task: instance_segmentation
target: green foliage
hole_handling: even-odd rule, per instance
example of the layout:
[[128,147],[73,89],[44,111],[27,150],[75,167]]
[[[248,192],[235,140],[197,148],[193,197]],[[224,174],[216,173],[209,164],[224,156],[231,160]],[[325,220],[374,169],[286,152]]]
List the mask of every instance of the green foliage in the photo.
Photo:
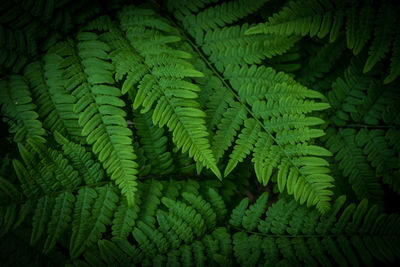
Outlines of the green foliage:
[[[295,35],[302,35],[316,36],[319,38],[323,38],[329,35],[329,41],[334,42],[344,28],[347,42],[347,48],[353,50],[354,55],[358,55],[363,49],[369,40],[372,39],[369,47],[368,56],[363,68],[364,73],[368,72],[380,61],[386,56],[392,45],[391,67],[390,65],[389,75],[385,78],[384,83],[389,83],[396,79],[399,74],[399,67],[398,53],[399,47],[397,30],[399,27],[397,15],[399,11],[398,6],[390,1],[386,1],[383,5],[378,1],[363,0],[359,1],[348,0],[344,1],[330,0],[309,0],[307,1],[291,1],[279,12],[270,17],[266,23],[262,23],[246,31],[247,34],[267,33],[278,34],[286,36]],[[375,14],[375,8],[379,8],[378,14]]]
[[59,266],[259,266],[375,265],[398,262],[400,253],[400,210],[392,205],[400,199],[400,123],[398,7],[393,1],[351,0],[346,1],[326,0],[292,1],[192,0],[146,1],[142,3],[38,0],[0,3],[0,101],[2,124],[0,136],[0,257],[4,266]]

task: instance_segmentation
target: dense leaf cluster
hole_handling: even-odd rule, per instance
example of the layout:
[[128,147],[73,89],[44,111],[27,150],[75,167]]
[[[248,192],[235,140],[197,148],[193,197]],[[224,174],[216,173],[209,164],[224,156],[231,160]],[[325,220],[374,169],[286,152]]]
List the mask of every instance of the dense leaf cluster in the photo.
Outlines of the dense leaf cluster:
[[9,130],[1,135],[0,198],[0,258],[3,265],[132,266],[293,266],[367,265],[398,261],[400,254],[400,210],[390,206],[400,199],[400,105],[399,80],[400,68],[399,9],[394,1],[350,0],[345,1],[327,0],[290,1],[266,0],[176,0],[127,3],[123,1],[28,1],[6,1],[0,5],[0,100],[3,125]]

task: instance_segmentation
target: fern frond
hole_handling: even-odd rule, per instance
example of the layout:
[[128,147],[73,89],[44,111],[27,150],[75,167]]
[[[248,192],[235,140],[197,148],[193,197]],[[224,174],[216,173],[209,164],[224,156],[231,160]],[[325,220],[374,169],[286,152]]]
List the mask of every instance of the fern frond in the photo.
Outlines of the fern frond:
[[45,195],[51,193],[59,187],[59,182],[53,178],[53,174],[51,169],[47,169],[45,165],[41,162],[37,163],[37,156],[34,152],[29,150],[22,145],[19,145],[18,148],[25,165],[15,158],[13,161],[13,166],[18,177],[21,183],[24,194],[30,197],[36,196],[43,192]]
[[152,180],[148,180],[140,186],[140,200],[142,204],[140,210],[138,214],[138,218],[148,224],[152,224],[154,225],[156,221],[154,217],[158,208],[160,204],[161,200],[160,200],[163,195],[167,195],[163,191],[163,185],[160,181]]
[[397,33],[395,38],[393,42],[392,49],[392,54],[390,67],[390,71],[389,75],[385,78],[384,83],[385,84],[391,83],[393,81],[400,75],[400,35]]
[[196,1],[190,0],[183,3],[181,1],[177,0],[169,0],[167,3],[167,7],[174,15],[177,19],[182,20],[186,16],[193,13],[196,13],[207,5],[218,2],[217,0],[206,0]]
[[54,137],[57,142],[62,145],[62,148],[65,155],[69,157],[73,166],[79,173],[82,177],[86,184],[93,184],[98,182],[102,180],[104,176],[104,172],[99,163],[93,161],[91,152],[87,152],[85,148],[67,139],[63,136],[57,132],[54,132]]
[[[223,86],[220,80],[213,76],[212,77],[213,83],[217,83],[215,85],[211,85],[212,90],[211,90],[209,97],[206,101],[206,108],[205,113],[207,114],[206,121],[207,129],[213,132],[218,125],[221,121],[224,113],[229,106],[234,103],[233,97],[229,90],[224,87]],[[218,162],[219,157],[215,155]],[[210,147],[214,147],[213,145]]]
[[47,230],[47,237],[44,245],[43,252],[46,253],[50,252],[54,247],[56,243],[68,226],[69,222],[72,220],[71,217],[72,213],[73,205],[75,198],[73,194],[69,192],[64,192],[55,198],[55,202],[53,210],[50,219]]
[[84,248],[83,245],[88,237],[89,231],[91,231],[89,222],[91,221],[91,211],[93,207],[93,203],[96,201],[97,193],[95,189],[86,187],[79,190],[78,193],[74,211],[73,213],[72,228],[72,233],[70,243],[70,253],[73,258],[77,257],[82,253]]
[[182,196],[188,204],[193,206],[193,207],[202,217],[203,218],[208,229],[212,229],[215,227],[216,223],[217,216],[210,204],[205,201],[201,196],[197,196],[191,193],[184,192],[183,191]]
[[2,119],[7,121],[10,126],[9,131],[14,134],[14,142],[22,143],[34,136],[39,137],[43,142],[45,141],[44,137],[46,133],[42,126],[42,124],[38,119],[39,116],[35,110],[36,106],[32,101],[30,90],[23,76],[13,75],[9,77],[8,81],[0,80],[0,99],[2,106],[1,113],[8,117]]
[[376,26],[374,32],[374,38],[371,45],[369,49],[369,56],[364,66],[363,71],[365,73],[371,70],[374,65],[379,61],[384,58],[386,54],[389,50],[392,40],[394,32],[394,25],[396,25],[396,8],[389,4],[383,4],[379,11],[378,17],[376,21]]
[[371,76],[362,73],[362,66],[360,60],[353,60],[348,68],[344,72],[344,77],[338,77],[332,85],[332,90],[328,94],[329,101],[332,106],[335,113],[332,117],[332,121],[336,124],[341,126],[348,122],[353,121],[357,123],[365,123],[369,125],[378,125],[382,123],[388,124],[392,124],[395,116],[390,110],[390,116],[386,116],[388,109],[397,106],[393,104],[399,100],[399,95],[393,86],[382,86],[378,80]]
[[223,221],[227,213],[227,209],[225,203],[222,198],[216,190],[212,188],[209,188],[207,194],[208,192],[208,199],[211,205],[211,206],[216,214],[217,218],[217,221]]
[[[133,46],[143,58],[152,75],[148,74],[144,76],[139,86],[139,90],[134,102],[134,109],[143,104],[146,111],[153,105],[156,99],[158,100],[153,112],[153,122],[157,124],[161,127],[165,124],[173,134],[173,141],[182,152],[189,152],[189,156],[202,163],[213,171],[219,177],[219,172],[215,165],[215,161],[209,148],[209,141],[205,138],[208,134],[204,126],[204,122],[203,118],[206,114],[197,108],[198,105],[194,99],[197,95],[198,87],[186,81],[178,80],[184,77],[200,77],[204,75],[194,69],[184,61],[175,55],[169,53],[179,51],[170,49],[166,44],[170,42],[175,42],[179,39],[163,37],[159,34],[148,31],[141,33],[136,28],[129,28],[128,18],[121,17],[122,26],[127,32],[128,38]],[[149,40],[152,44],[141,45],[145,39]],[[187,57],[186,53],[181,52],[181,57]],[[157,59],[161,60],[163,58],[167,59],[157,63]],[[155,57],[158,53],[162,57]],[[152,93],[147,91],[152,89]],[[152,50],[148,49],[152,46]]]
[[[133,207],[128,206],[127,202],[125,198],[122,199],[120,199],[120,202],[116,209],[116,210],[113,221],[112,222],[112,232],[113,238],[126,238],[132,230],[135,224],[137,217],[138,217],[139,209],[138,204]],[[140,203],[137,199],[135,203]]]
[[[253,27],[247,30],[245,34],[269,33],[287,36],[294,34],[315,36],[322,38],[329,34],[331,43],[336,40],[343,28],[345,32],[347,41],[347,47],[352,50],[355,55],[359,54],[367,42],[372,38],[372,42],[369,48],[369,56],[364,65],[363,73],[369,72],[374,67],[376,63],[382,60],[388,52],[392,42],[393,42],[393,51],[398,51],[398,41],[392,41],[395,30],[398,26],[396,19],[396,14],[398,7],[389,2],[379,5],[379,13],[376,20],[374,10],[377,8],[372,1],[345,1],[323,0],[310,0],[305,2],[297,1],[291,1],[279,12],[268,18],[267,22]],[[398,75],[395,68],[397,60],[397,52],[393,52],[392,59],[393,65],[390,71],[391,75],[386,78],[385,83],[393,81]],[[374,34],[371,33],[374,27]]]
[[234,226],[238,227],[241,225],[242,225],[243,218],[247,209],[249,203],[249,199],[247,198],[245,198],[241,200],[241,201],[232,211],[231,217],[229,221],[230,224]]
[[48,196],[43,196],[45,197],[40,198],[37,203],[32,221],[32,231],[30,240],[30,244],[34,245],[45,232],[45,229],[47,222],[51,217],[51,213],[53,206],[53,200],[52,198]]
[[38,111],[39,116],[42,118],[44,127],[52,132],[56,131],[77,141],[81,141],[80,134],[80,128],[78,122],[78,114],[73,114],[73,107],[76,101],[75,97],[68,94],[63,85],[62,78],[61,79],[62,72],[56,68],[62,59],[62,58],[55,54],[45,55],[45,63],[38,61],[29,64],[24,70],[24,74],[28,80],[32,89],[36,104],[41,108]]
[[[260,182],[267,184],[274,168],[278,168],[279,188],[281,192],[285,189],[302,203],[307,202],[308,206],[317,205],[321,211],[326,211],[329,206],[328,201],[332,193],[329,189],[331,186],[332,178],[328,175],[329,169],[326,168],[327,162],[322,159],[316,161],[314,158],[307,158],[302,156],[329,156],[330,152],[306,147],[312,139],[325,135],[323,130],[306,127],[323,123],[319,118],[305,116],[308,113],[323,110],[329,107],[327,103],[315,101],[324,98],[320,93],[309,89],[297,83],[288,76],[263,67],[241,67],[230,66],[225,71],[224,76],[229,77],[232,86],[237,92],[241,105],[247,104],[252,107],[251,118],[245,119],[245,124],[252,122],[256,128],[251,138],[247,135],[239,136],[238,142],[243,139],[243,146],[239,143],[235,145],[226,169],[226,174],[233,169],[238,161],[251,151],[254,151],[254,162],[257,162],[257,177]],[[292,145],[305,144],[300,150],[294,151]],[[269,149],[263,153],[259,152],[260,146]],[[290,180],[286,189],[286,179]],[[260,123],[259,119],[264,119],[264,123]],[[243,131],[249,131],[246,125]],[[297,128],[296,125],[302,125],[302,128]],[[260,137],[266,138],[256,140]]]
[[181,202],[176,202],[167,198],[162,198],[162,203],[169,209],[170,213],[170,215],[175,216],[179,216],[183,221],[188,223],[188,226],[192,228],[193,229],[193,233],[199,236],[203,234],[205,232],[205,228],[206,226],[204,221],[201,215],[198,213],[191,207]]
[[261,216],[264,212],[267,204],[268,198],[268,193],[264,192],[257,200],[257,201],[248,208],[243,217],[242,224],[245,229],[249,231],[250,231],[254,230],[257,226],[257,222]]
[[255,143],[259,130],[260,132],[260,127],[254,119],[249,119],[244,121],[244,127],[242,131],[239,135],[233,150],[232,154],[230,154],[230,159],[228,163],[224,172],[224,176],[226,176],[234,169],[238,162],[241,162],[250,152],[253,148],[253,144]]
[[129,137],[132,135],[124,118],[126,114],[121,108],[125,105],[123,101],[119,99],[120,92],[117,88],[112,86],[114,82],[111,71],[113,68],[112,64],[106,61],[110,57],[108,55],[109,47],[106,43],[99,41],[96,34],[89,32],[81,32],[77,37],[79,41],[77,48],[78,54],[74,49],[74,47],[67,43],[60,47],[59,51],[63,53],[63,60],[60,64],[65,68],[63,79],[70,79],[65,85],[67,89],[73,95],[79,97],[79,101],[75,103],[74,112],[80,112],[79,121],[78,121],[82,128],[82,135],[86,136],[87,143],[92,145],[92,149],[102,163],[107,172],[116,183],[127,198],[129,205],[134,205],[134,196],[136,189],[136,184],[137,165],[135,162],[136,157],[133,150],[132,141]]
[[139,137],[146,156],[150,162],[151,167],[150,172],[154,174],[165,174],[169,173],[173,170],[174,166],[172,165],[173,161],[171,153],[167,151],[167,138],[164,134],[164,130],[152,124],[152,110],[144,114],[136,114],[134,121],[135,127],[137,130],[136,132]]
[[93,209],[91,212],[91,220],[89,226],[91,228],[83,244],[88,247],[93,245],[100,239],[102,235],[106,230],[105,226],[111,224],[112,216],[116,207],[116,203],[118,202],[119,198],[115,191],[114,187],[105,185],[105,186],[96,188],[98,196],[95,201],[93,205]]
[[382,200],[383,192],[382,188],[379,183],[374,171],[368,163],[368,160],[365,156],[362,149],[357,144],[355,129],[340,129],[338,132],[331,128],[327,132],[327,139],[326,143],[331,152],[335,154],[335,159],[339,161],[339,167],[342,171],[344,176],[348,177],[349,181],[352,185],[352,188],[359,199],[368,198],[373,203],[378,203]]
[[17,216],[17,205],[15,204],[11,205],[9,205],[6,207],[2,206],[0,210],[0,214],[2,218],[2,220],[0,222],[0,237],[2,237],[10,231],[16,220]]
[[299,37],[284,37],[277,35],[266,35],[249,36],[244,34],[249,27],[250,26],[246,23],[240,26],[225,27],[221,29],[217,27],[212,31],[207,31],[203,39],[197,40],[205,54],[209,56],[209,60],[215,64],[217,70],[221,71],[230,64],[240,65],[249,64],[258,64],[266,58],[270,58],[277,55],[280,55],[290,49],[296,41],[298,41]]
[[191,14],[186,16],[183,20],[184,28],[193,28],[193,30],[206,30],[216,28],[219,26],[221,27],[239,20],[258,10],[266,2],[265,0],[259,1],[249,1],[235,0],[211,7],[208,8],[194,15]]
[[400,161],[396,158],[396,154],[395,150],[390,149],[383,130],[371,130],[361,129],[357,134],[355,138],[358,146],[364,149],[363,151],[371,165],[375,169],[377,177],[383,177],[383,182],[392,181],[392,182],[388,184],[396,188],[396,177],[398,177],[398,172],[400,168]]
[[248,30],[246,34],[267,33],[274,33],[286,35],[296,34],[303,35],[310,34],[310,36],[318,35],[321,38],[325,37],[330,31],[333,31],[333,25],[341,22],[339,22],[342,17],[334,16],[336,12],[341,11],[344,7],[343,3],[336,6],[329,1],[323,1],[311,0],[301,4],[296,1],[291,1],[278,13],[269,18],[267,23],[258,25]]
[[28,140],[28,143],[37,154],[42,164],[46,166],[46,170],[54,175],[53,181],[57,181],[54,189],[61,187],[71,190],[75,188],[80,185],[82,181],[77,172],[69,163],[67,159],[60,153],[56,150],[47,147],[43,144],[39,142],[32,138],[33,139]]
[[[376,206],[368,207],[368,201],[364,200],[358,205],[351,204],[344,207],[345,197],[343,196],[337,199],[328,213],[321,216],[315,210],[311,210],[301,207],[294,201],[280,200],[269,208],[265,215],[265,219],[261,218],[257,219],[260,233],[247,233],[241,230],[233,235],[233,240],[235,255],[242,264],[250,262],[256,264],[263,261],[261,251],[265,252],[265,257],[269,257],[269,261],[291,262],[293,264],[330,264],[329,254],[334,256],[334,261],[339,264],[370,264],[373,257],[383,262],[388,261],[393,261],[398,247],[398,243],[393,247],[387,246],[399,235],[397,226],[399,222],[398,216],[394,214],[390,215],[382,214]],[[379,227],[385,225],[384,229]]]
[[217,126],[217,130],[215,135],[213,137],[212,145],[212,149],[216,159],[217,160],[221,159],[224,153],[232,144],[235,139],[236,134],[240,127],[243,123],[243,121],[246,117],[247,113],[245,109],[238,104],[233,102],[233,106],[228,108],[223,114],[223,118],[222,118]]

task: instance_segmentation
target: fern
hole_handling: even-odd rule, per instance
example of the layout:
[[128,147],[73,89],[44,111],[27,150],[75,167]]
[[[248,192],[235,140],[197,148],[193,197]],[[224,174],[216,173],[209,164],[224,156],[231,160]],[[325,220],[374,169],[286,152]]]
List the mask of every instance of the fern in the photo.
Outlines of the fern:
[[374,67],[376,63],[383,59],[389,51],[390,46],[393,41],[392,65],[390,69],[390,75],[383,81],[386,83],[393,81],[397,76],[397,56],[398,44],[393,38],[395,30],[398,27],[395,15],[398,7],[389,2],[379,6],[379,12],[376,17],[374,11],[377,1],[359,1],[312,0],[302,3],[299,1],[291,1],[279,12],[268,18],[267,22],[256,26],[247,30],[246,34],[269,33],[280,34],[288,36],[294,34],[303,36],[307,35],[323,38],[329,34],[330,42],[335,41],[343,29],[345,30],[347,42],[347,47],[352,50],[355,55],[359,54],[368,41],[373,38],[369,48],[369,56],[364,65],[363,72],[368,72]]
[[10,128],[9,131],[14,134],[14,142],[23,142],[34,136],[39,136],[43,142],[46,131],[42,128],[42,124],[38,119],[38,115],[35,111],[35,106],[32,100],[29,89],[24,78],[22,76],[14,75],[9,78],[9,81],[2,81],[1,87],[2,87],[1,95],[2,113],[9,118],[14,118],[9,121]]
[[236,266],[361,265],[396,264],[399,260],[399,209],[395,205],[400,193],[400,121],[398,85],[398,8],[393,1],[338,1],[334,0],[282,1],[203,0],[199,1],[143,1],[133,4],[122,0],[102,3],[42,0],[16,2],[6,1],[0,5],[0,118],[0,257],[4,266],[93,266]]

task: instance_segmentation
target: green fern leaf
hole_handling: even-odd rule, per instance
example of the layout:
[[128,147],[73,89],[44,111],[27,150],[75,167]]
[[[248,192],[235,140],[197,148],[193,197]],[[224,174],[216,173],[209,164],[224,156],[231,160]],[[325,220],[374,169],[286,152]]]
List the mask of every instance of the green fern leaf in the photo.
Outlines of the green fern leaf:
[[369,56],[364,66],[363,72],[365,73],[371,70],[374,65],[384,57],[389,50],[390,45],[392,40],[392,36],[394,31],[393,26],[395,23],[395,9],[390,5],[382,5],[378,15],[376,29],[375,27],[374,39],[369,50]]
[[10,126],[10,132],[14,134],[14,140],[21,143],[34,136],[38,136],[41,141],[46,141],[43,137],[47,134],[42,127],[42,123],[38,119],[38,115],[35,110],[36,106],[33,104],[29,88],[22,76],[13,75],[9,77],[8,82],[4,81],[0,81],[0,99],[2,106],[2,112],[8,119],[7,121]]
[[50,252],[54,247],[56,243],[68,226],[68,224],[71,220],[71,215],[75,198],[73,194],[69,192],[65,192],[55,197],[55,203],[54,208],[50,217],[51,218],[47,229],[47,236],[43,250],[45,254],[46,253]]
[[74,258],[78,257],[83,251],[84,247],[83,245],[87,238],[88,234],[91,229],[89,229],[90,225],[89,224],[91,216],[91,210],[97,196],[96,190],[92,188],[85,187],[78,191],[77,199],[74,210],[72,225],[72,233],[70,243],[70,255]]
[[40,198],[35,209],[34,216],[33,215],[32,225],[33,227],[30,242],[31,245],[35,244],[41,237],[44,234],[46,225],[50,217],[51,211],[53,208],[53,199],[47,196],[43,196],[45,197]]

